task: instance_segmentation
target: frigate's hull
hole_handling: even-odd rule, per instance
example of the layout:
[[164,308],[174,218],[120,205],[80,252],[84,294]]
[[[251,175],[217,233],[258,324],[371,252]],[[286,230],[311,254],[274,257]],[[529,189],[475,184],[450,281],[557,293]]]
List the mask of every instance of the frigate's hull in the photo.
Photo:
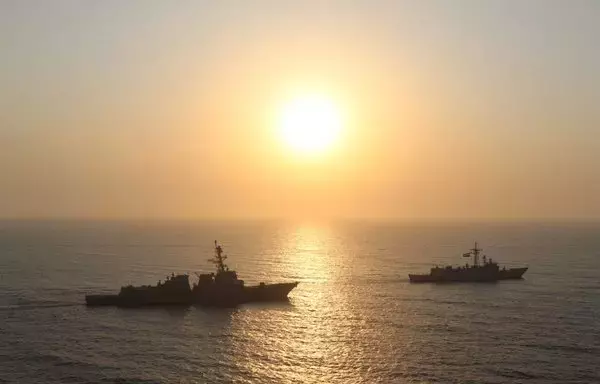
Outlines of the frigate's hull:
[[415,283],[442,282],[493,282],[501,280],[521,279],[528,268],[524,267],[525,268],[513,268],[495,271],[479,271],[475,270],[451,271],[435,275],[427,274],[409,274],[409,278],[410,282]]
[[528,269],[527,267],[522,267],[524,268],[512,268],[504,270],[500,270],[499,273],[500,273],[499,280],[520,279],[522,278],[525,273]]

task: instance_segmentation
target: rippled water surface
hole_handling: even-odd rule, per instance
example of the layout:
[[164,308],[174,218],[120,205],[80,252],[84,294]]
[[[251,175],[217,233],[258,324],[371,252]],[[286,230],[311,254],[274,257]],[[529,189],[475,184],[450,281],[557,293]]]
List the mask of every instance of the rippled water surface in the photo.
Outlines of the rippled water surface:
[[[351,222],[332,224],[265,222],[211,223],[183,222],[141,223],[71,222],[0,222],[0,382],[19,383],[483,383],[600,383],[600,224],[392,224]],[[117,291],[122,284],[153,284],[172,272],[208,271],[213,239],[222,240],[231,265],[248,284],[260,282],[300,281],[287,304],[246,305],[236,309],[170,308],[131,309],[87,308],[83,304],[85,294]],[[425,271],[434,264],[463,263],[460,254],[472,245],[477,239],[490,257],[508,266],[529,265],[525,280],[485,284],[414,285],[407,282],[407,273]]]

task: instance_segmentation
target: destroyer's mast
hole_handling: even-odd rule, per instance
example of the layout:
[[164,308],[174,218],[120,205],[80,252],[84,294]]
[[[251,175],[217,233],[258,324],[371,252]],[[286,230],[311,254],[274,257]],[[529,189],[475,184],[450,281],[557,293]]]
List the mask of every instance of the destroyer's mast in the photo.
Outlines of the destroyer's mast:
[[218,244],[216,240],[215,241],[215,256],[213,259],[209,259],[209,261],[213,262],[217,267],[217,273],[225,272],[229,268],[225,265],[224,261],[227,257],[227,256],[223,254],[223,252],[222,247]]

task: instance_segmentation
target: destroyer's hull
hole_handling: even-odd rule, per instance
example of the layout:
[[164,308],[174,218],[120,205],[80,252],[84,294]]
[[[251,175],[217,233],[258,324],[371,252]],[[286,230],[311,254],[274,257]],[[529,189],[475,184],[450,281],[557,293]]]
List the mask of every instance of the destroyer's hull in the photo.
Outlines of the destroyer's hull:
[[513,268],[497,271],[497,273],[470,273],[470,271],[458,272],[450,272],[437,275],[425,274],[409,274],[409,279],[411,283],[447,282],[494,282],[500,280],[522,279],[523,274],[527,271],[528,267],[522,268]]
[[187,305],[192,305],[226,307],[230,307],[252,302],[269,302],[284,301],[288,300],[288,295],[290,291],[296,287],[299,283],[262,284],[256,286],[244,287],[226,287],[213,285],[194,290],[187,294],[182,294],[171,297],[161,297],[150,295],[137,295],[133,296],[115,295],[85,295],[86,305],[91,306],[106,306],[129,307],[156,306]]
[[186,295],[179,297],[128,297],[116,294],[112,295],[86,295],[85,297],[87,306],[106,306],[129,307],[158,306],[183,306],[191,304],[191,295]]
[[283,283],[264,285],[245,287],[243,301],[246,302],[258,302],[281,301],[287,301],[289,292],[295,288],[299,284],[296,282],[294,283]]

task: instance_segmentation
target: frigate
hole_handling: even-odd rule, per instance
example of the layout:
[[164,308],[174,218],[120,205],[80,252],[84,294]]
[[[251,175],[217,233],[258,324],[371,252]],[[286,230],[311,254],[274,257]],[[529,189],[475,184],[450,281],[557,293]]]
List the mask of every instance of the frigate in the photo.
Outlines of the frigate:
[[[414,283],[437,282],[492,282],[500,280],[521,279],[528,268],[526,267],[512,268],[500,267],[496,261],[482,254],[482,249],[479,249],[476,241],[474,247],[467,252],[463,254],[463,257],[473,257],[473,265],[467,264],[463,266],[456,267],[450,266],[440,267],[436,266],[430,269],[430,274],[409,274],[409,280]],[[480,263],[480,257],[484,262]]]

